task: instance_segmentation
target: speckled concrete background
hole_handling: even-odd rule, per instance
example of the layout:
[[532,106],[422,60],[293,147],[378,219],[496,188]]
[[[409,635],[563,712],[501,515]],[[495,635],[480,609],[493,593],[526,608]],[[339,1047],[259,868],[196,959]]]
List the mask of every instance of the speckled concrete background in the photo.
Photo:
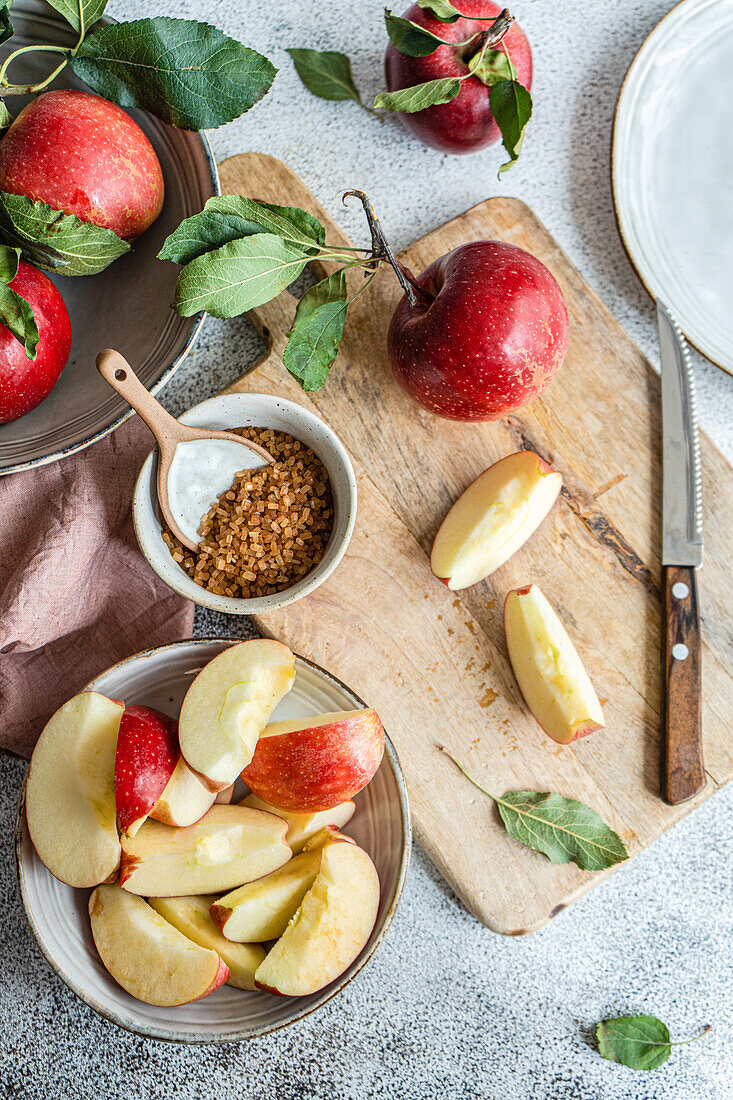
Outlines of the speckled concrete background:
[[[0,758],[0,1020],[0,1097],[26,1100],[134,1100],[369,1098],[528,1100],[730,1100],[733,1096],[733,836],[730,828],[733,790],[724,791],[545,929],[522,941],[497,938],[470,918],[418,849],[393,929],[370,965],[335,1001],[297,1027],[245,1046],[183,1049],[129,1036],[87,1010],[52,974],[27,931],[16,894],[11,837],[24,764]],[[498,185],[496,149],[468,159],[447,158],[422,147],[390,120],[381,127],[353,104],[321,104],[300,88],[283,48],[290,45],[347,50],[366,100],[381,87],[382,7],[378,0],[323,0],[318,4],[265,0],[113,0],[109,10],[119,18],[158,12],[207,19],[266,53],[282,68],[272,92],[249,116],[210,136],[218,158],[247,149],[267,150],[291,164],[352,234],[364,235],[359,213],[341,209],[337,195],[346,185],[368,188],[397,247],[499,190],[527,200],[649,356],[655,356],[653,309],[623,254],[613,217],[609,172],[611,126],[617,90],[637,47],[670,6],[669,0],[518,0],[516,11],[534,47],[536,113],[519,166]],[[715,1028],[704,1042],[677,1049],[668,1064],[648,1075],[603,1062],[589,1043],[593,1023],[607,1015],[642,1012],[660,1014],[680,1040],[710,1021]],[[260,343],[245,320],[210,321],[192,359],[166,390],[166,402],[175,412],[213,393],[256,357]],[[730,416],[733,381],[695,357],[703,426],[733,456]],[[245,634],[246,624],[220,616],[198,617],[196,631]]]

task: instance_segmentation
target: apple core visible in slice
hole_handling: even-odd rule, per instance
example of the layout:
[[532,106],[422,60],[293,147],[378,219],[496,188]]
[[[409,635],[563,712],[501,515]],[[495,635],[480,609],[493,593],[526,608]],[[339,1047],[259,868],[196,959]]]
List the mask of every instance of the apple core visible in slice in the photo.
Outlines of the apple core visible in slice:
[[528,707],[543,730],[556,742],[564,745],[604,727],[604,719],[599,700],[577,652],[558,616],[537,584],[508,592],[505,603],[504,615],[506,639],[510,659],[517,681]]
[[349,967],[366,945],[376,920],[379,901],[379,882],[376,870],[369,856],[345,836],[339,842],[335,838],[323,848],[319,873],[285,932],[268,954],[255,976],[256,987],[270,992],[293,996],[309,995],[329,984]]
[[[181,754],[172,774],[159,799],[150,813],[150,817],[164,824],[181,827],[185,827],[199,821],[218,798],[218,797],[188,765]],[[226,788],[230,793],[232,788]]]
[[471,483],[449,510],[435,538],[431,555],[431,570],[453,590],[466,588],[487,577],[510,558],[529,538],[548,514],[561,489],[562,477],[532,451],[522,451],[505,457],[492,465]]
[[322,829],[327,826],[341,827],[348,823],[355,811],[356,807],[354,801],[347,801],[327,810],[314,813],[297,813],[277,808],[254,794],[249,793],[239,804],[275,814],[287,821],[288,830],[286,836],[286,841],[294,854],[299,853],[310,839]]
[[291,850],[285,842],[286,822],[279,817],[246,807],[215,804],[199,822],[184,828],[169,827],[149,818],[133,838],[122,838],[122,855],[120,867],[120,883],[126,891],[144,896],[177,896],[225,892],[275,870],[291,858]]
[[192,682],[184,699],[179,718],[180,748],[189,766],[204,778],[210,788],[216,792],[232,784],[240,772],[251,760],[257,740],[278,702],[291,688],[294,681],[294,656],[287,646],[272,640],[257,639],[240,643],[225,650],[206,665]]
[[268,875],[246,884],[220,898],[211,908],[211,917],[217,927],[228,940],[250,943],[263,942],[276,939],[283,934],[290,920],[297,911],[306,893],[313,884],[320,868],[323,843],[329,839],[326,829],[313,848],[293,857],[288,863]]
[[134,997],[148,1004],[166,1007],[185,1004],[203,998],[223,984],[229,978],[229,969],[215,951],[204,948],[185,936],[140,898],[125,892],[116,885],[101,885],[93,892],[89,900],[89,911],[93,938],[103,964],[115,981]]
[[31,839],[42,862],[54,876],[70,886],[82,888],[94,886],[113,876],[120,862],[120,846],[116,824],[114,778],[116,742],[124,705],[94,692],[85,692],[72,698],[53,715],[42,732],[32,755],[26,790],[26,814]]
[[314,813],[328,810],[347,801],[367,785],[380,765],[384,749],[384,731],[379,717],[373,707],[272,723],[266,727],[257,744],[251,761],[242,773],[242,780],[254,793],[274,806],[296,813]]
[[255,990],[254,973],[265,957],[265,950],[257,943],[234,943],[225,938],[212,921],[209,910],[216,896],[185,896],[166,898],[148,898],[149,905],[175,928],[190,940],[202,947],[216,951],[231,972],[226,984],[245,990]]

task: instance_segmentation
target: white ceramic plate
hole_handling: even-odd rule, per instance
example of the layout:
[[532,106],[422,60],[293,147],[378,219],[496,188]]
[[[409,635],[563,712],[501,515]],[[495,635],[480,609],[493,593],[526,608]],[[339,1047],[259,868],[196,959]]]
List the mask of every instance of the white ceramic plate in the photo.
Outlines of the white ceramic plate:
[[619,225],[628,253],[649,293],[666,304],[691,342],[713,362],[733,374],[733,126],[730,119],[733,100],[733,0],[683,0],[664,18],[644,43],[627,74],[617,106],[613,144],[613,189]]
[[[334,982],[311,997],[291,998],[241,991],[225,985],[203,1000],[174,1008],[152,1007],[134,999],[113,981],[100,962],[92,940],[87,910],[89,890],[76,890],[61,883],[48,872],[35,853],[29,837],[24,812],[25,788],[21,796],[16,833],[16,852],[19,886],[24,909],[33,935],[51,966],[68,986],[93,1009],[119,1025],[141,1035],[183,1042],[221,1042],[252,1038],[292,1023],[316,1009],[342,989],[368,961],[389,927],[402,890],[408,866],[411,840],[409,809],[403,775],[394,749],[387,737],[383,762],[369,786],[356,797],[357,811],[345,830],[370,854],[380,877],[381,895],[376,925],[365,948],[349,969]],[[195,639],[153,649],[119,663],[95,679],[87,688],[130,703],[145,703],[176,717],[189,682],[210,659],[240,639]],[[364,706],[363,702],[341,683],[314,664],[297,657],[295,686],[274,712],[277,720]]]

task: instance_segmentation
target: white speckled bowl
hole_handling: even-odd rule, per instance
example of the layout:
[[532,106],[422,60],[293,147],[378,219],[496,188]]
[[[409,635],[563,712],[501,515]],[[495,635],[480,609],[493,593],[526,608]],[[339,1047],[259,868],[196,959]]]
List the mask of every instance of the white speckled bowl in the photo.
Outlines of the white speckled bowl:
[[185,424],[216,429],[253,426],[283,431],[311,447],[325,465],[330,477],[335,512],[334,527],[325,553],[320,563],[295,585],[279,593],[254,599],[245,599],[216,595],[197,585],[173,559],[162,537],[155,483],[155,450],[145,460],[136,484],[133,500],[133,518],[138,542],[142,552],[157,575],[180,595],[210,609],[230,614],[249,615],[273,611],[306,596],[320,586],[336,568],[348,547],[355,525],[357,509],[357,484],[351,460],[339,438],[324,421],[298,404],[276,396],[256,393],[222,395],[206,400],[187,411],[179,418]]
[[[387,737],[384,758],[375,776],[366,789],[356,796],[356,813],[345,829],[370,855],[379,873],[381,896],[376,924],[365,949],[346,972],[324,989],[309,997],[291,998],[241,991],[226,985],[201,1001],[173,1008],[151,1007],[131,997],[110,978],[93,945],[87,910],[89,890],[74,890],[55,879],[38,859],[29,837],[25,816],[25,786],[20,799],[16,830],[16,859],[21,898],[32,933],[51,966],[70,988],[97,1012],[121,1026],[140,1035],[182,1042],[225,1042],[253,1038],[292,1023],[317,1009],[344,988],[372,956],[385,934],[394,915],[406,877],[411,843],[410,815],[404,779],[395,750]],[[176,717],[183,697],[196,673],[219,652],[241,639],[194,639],[160,647],[124,660],[96,678],[87,688],[132,703],[145,703]],[[334,677],[310,662],[297,657],[295,687],[276,709],[275,718],[282,719],[359,707],[365,704]]]

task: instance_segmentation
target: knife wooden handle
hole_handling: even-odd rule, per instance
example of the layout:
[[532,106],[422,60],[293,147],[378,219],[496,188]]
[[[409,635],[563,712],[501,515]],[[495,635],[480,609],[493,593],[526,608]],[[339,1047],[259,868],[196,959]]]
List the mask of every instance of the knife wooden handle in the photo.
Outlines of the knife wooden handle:
[[664,730],[665,734],[664,793],[667,803],[674,804],[685,802],[701,791],[706,783],[703,763],[701,719],[701,646],[695,569],[687,566],[663,566],[664,605]]

